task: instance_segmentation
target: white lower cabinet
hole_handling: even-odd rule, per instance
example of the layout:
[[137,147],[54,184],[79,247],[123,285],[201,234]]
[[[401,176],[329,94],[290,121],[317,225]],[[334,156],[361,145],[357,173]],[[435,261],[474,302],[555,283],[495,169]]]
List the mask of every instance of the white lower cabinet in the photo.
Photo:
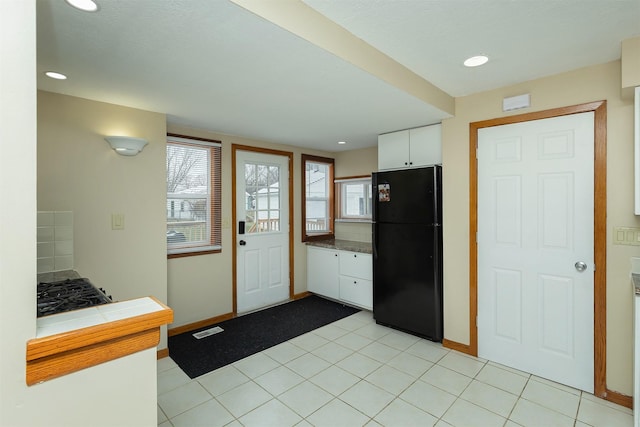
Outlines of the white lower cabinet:
[[311,246],[307,246],[307,282],[309,291],[324,296],[351,304],[365,309],[372,310],[373,291],[372,286],[372,256],[369,254],[327,249]]
[[338,251],[311,246],[307,246],[307,287],[308,291],[334,299],[339,299],[339,276],[338,271],[339,255]]

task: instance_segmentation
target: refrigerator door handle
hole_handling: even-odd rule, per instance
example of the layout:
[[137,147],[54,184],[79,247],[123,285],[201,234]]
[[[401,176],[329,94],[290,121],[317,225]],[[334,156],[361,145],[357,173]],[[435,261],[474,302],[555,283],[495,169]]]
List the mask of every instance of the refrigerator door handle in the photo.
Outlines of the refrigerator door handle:
[[375,237],[375,221],[372,225],[373,229],[372,244],[372,258],[375,260],[377,257],[377,241]]

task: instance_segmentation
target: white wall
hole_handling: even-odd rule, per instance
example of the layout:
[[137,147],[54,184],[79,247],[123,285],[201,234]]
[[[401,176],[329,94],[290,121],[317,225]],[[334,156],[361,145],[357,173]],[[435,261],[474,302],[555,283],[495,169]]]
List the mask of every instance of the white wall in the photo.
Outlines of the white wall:
[[20,209],[0,209],[0,378],[0,425],[4,427],[45,427],[124,426],[157,426],[155,348],[92,368],[30,387],[25,382],[26,342],[35,336],[36,324],[36,97],[35,1],[1,0],[0,5],[0,56],[1,60],[0,103],[0,200],[9,201]]
[[31,397],[25,384],[26,341],[34,336],[36,325],[36,296],[35,292],[36,258],[36,125],[35,36],[35,3],[18,0],[4,1],[0,1],[0,56],[1,60],[0,97],[0,183],[0,200],[9,201],[21,209],[0,209],[0,343],[0,425],[26,425],[21,420],[21,414],[28,415]]

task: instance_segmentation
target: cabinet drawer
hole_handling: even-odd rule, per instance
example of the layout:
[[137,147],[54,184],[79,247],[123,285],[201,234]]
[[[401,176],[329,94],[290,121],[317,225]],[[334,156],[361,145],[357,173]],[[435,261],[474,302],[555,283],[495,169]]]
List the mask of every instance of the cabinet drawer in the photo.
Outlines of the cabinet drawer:
[[373,296],[372,285],[372,281],[355,278],[354,277],[340,276],[340,299],[369,310],[372,310],[372,302]]
[[344,275],[368,280],[372,280],[372,256],[368,254],[349,252],[342,252],[341,250],[339,257],[339,271],[340,275]]

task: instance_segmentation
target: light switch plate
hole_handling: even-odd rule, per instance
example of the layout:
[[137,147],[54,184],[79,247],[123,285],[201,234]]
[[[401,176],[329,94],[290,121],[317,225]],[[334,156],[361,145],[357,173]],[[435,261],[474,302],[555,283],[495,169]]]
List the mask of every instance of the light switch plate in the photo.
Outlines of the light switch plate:
[[640,228],[634,227],[614,227],[613,234],[613,244],[620,245],[633,245],[640,246]]
[[112,230],[124,230],[124,214],[112,214],[111,218],[112,226]]

